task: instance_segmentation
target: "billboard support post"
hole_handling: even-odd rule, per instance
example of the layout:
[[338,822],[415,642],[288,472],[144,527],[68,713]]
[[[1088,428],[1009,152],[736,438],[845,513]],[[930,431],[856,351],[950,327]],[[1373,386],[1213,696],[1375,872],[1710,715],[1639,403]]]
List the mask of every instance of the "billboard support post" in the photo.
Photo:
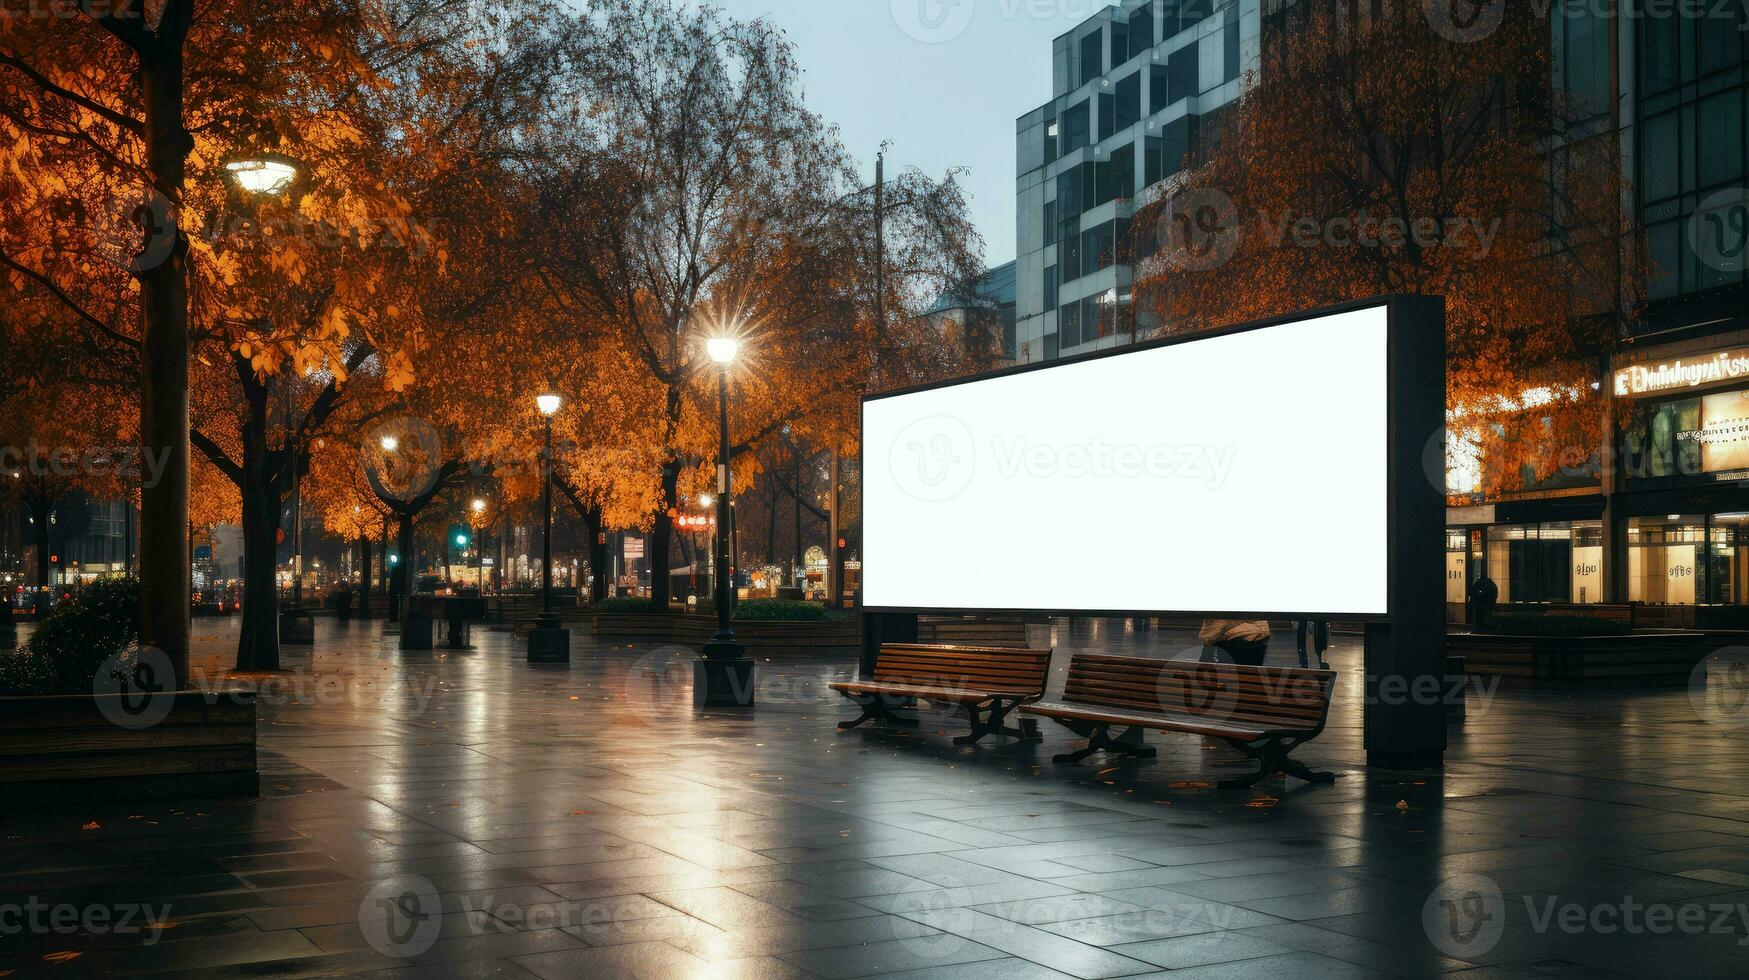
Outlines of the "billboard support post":
[[1392,533],[1389,538],[1388,620],[1364,627],[1364,746],[1369,766],[1395,770],[1440,769],[1446,744],[1444,595],[1443,590],[1444,473],[1445,377],[1445,320],[1443,300],[1432,297],[1401,297],[1390,300],[1392,327],[1388,355],[1392,385],[1389,391],[1389,504]]
[[919,616],[913,613],[883,613],[865,612],[862,617],[862,638],[859,665],[859,677],[867,681],[873,678],[877,659],[881,646],[888,643],[916,643],[919,638]]

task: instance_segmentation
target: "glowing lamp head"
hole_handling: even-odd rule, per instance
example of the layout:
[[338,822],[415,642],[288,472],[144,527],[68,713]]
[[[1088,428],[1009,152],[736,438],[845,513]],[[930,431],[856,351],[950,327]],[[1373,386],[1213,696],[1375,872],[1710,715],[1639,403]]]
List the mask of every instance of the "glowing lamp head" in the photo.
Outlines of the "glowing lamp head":
[[740,344],[739,340],[733,337],[722,336],[710,338],[707,342],[707,352],[711,360],[720,365],[727,365],[733,362],[738,354]]
[[558,411],[562,403],[561,397],[555,394],[541,394],[536,399],[539,410],[542,415],[550,417]]
[[714,499],[710,494],[700,496],[699,501],[702,506],[707,508],[713,505]]
[[471,506],[474,513],[482,513],[486,508],[486,500],[477,498],[472,501]]
[[392,453],[398,451],[398,439],[391,435],[386,435],[381,438],[379,442],[381,449],[385,452]]
[[235,161],[225,165],[226,171],[239,188],[248,193],[277,196],[285,193],[296,179],[297,169],[292,163],[277,159],[248,159]]

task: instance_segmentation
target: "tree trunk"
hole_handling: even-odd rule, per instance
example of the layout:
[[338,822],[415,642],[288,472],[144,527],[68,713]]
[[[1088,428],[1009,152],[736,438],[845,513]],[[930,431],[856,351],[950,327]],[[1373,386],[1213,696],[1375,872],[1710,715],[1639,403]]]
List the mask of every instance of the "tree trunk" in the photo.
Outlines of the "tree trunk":
[[371,619],[371,549],[368,537],[361,532],[356,541],[360,571],[359,604],[358,615],[360,619]]
[[400,608],[404,599],[412,594],[412,574],[414,538],[413,514],[408,513],[398,514],[397,543],[399,559],[392,577],[393,597],[391,601],[391,622],[401,622]]
[[52,504],[32,502],[29,505],[34,540],[36,548],[37,585],[47,588],[50,584],[51,558],[52,549],[50,516]]
[[607,599],[611,574],[609,548],[603,528],[598,522],[590,538],[589,560],[594,573],[591,584],[591,603],[599,603]]
[[242,500],[242,520],[244,583],[243,609],[237,655],[237,669],[241,671],[275,671],[280,669],[276,570],[277,534],[279,527],[279,507],[271,489],[262,481],[244,492]]
[[153,54],[139,53],[146,161],[156,187],[144,212],[145,236],[133,270],[140,284],[142,311],[141,378],[141,445],[145,451],[164,458],[160,477],[142,487],[140,548],[141,646],[160,649],[170,661],[175,689],[181,689],[187,679],[190,625],[189,558],[185,533],[189,510],[189,358],[187,268],[188,242],[179,229],[176,205],[183,193],[186,160],[194,141],[183,125],[183,36],[187,15],[185,2],[166,7],[160,29],[176,33],[175,37],[160,37]]
[[669,561],[672,542],[672,520],[669,513],[678,505],[677,490],[681,463],[676,459],[672,459],[662,467],[661,480],[662,495],[656,512],[650,547],[647,553],[651,568],[651,603],[656,612],[666,612],[670,604],[671,586],[669,575]]

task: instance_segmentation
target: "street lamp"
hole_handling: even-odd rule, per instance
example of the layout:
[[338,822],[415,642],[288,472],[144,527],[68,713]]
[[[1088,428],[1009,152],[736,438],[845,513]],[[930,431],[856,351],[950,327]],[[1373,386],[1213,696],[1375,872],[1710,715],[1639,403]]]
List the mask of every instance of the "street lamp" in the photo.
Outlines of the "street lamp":
[[531,663],[565,663],[569,661],[569,630],[561,628],[558,619],[552,612],[551,600],[552,590],[552,512],[551,503],[553,474],[552,451],[552,418],[560,409],[563,400],[556,394],[547,393],[537,396],[536,402],[544,422],[544,447],[542,455],[542,500],[543,522],[542,571],[542,610],[530,635],[527,659]]
[[[303,583],[301,481],[303,448],[295,438],[292,442],[291,492],[292,506],[292,592],[290,609],[282,611],[280,618],[280,639],[282,643],[302,645],[314,644],[313,622],[302,608]],[[225,175],[247,197],[282,197],[289,191],[299,174],[299,169],[295,161],[277,154],[258,154],[235,159],[224,164]],[[290,413],[288,408],[287,421],[289,426]]]
[[248,194],[278,196],[287,192],[298,175],[297,165],[287,158],[271,155],[239,159],[225,164],[226,173],[239,189]]
[[740,340],[728,334],[709,338],[705,346],[708,357],[719,366],[719,444],[716,538],[716,596],[718,631],[704,646],[704,658],[695,661],[694,680],[694,706],[752,706],[754,665],[734,638],[731,617],[732,588],[728,550],[732,485],[730,469],[729,396],[729,370],[739,354]]

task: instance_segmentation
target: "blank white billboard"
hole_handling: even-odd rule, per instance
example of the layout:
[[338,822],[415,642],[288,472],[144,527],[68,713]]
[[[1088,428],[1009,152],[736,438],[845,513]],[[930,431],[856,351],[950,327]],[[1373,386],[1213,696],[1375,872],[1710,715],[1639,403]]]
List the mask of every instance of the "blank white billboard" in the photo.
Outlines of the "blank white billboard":
[[1387,308],[1382,305],[866,400],[863,406],[863,594],[865,607],[876,609],[1275,613],[1382,615],[1387,612]]

